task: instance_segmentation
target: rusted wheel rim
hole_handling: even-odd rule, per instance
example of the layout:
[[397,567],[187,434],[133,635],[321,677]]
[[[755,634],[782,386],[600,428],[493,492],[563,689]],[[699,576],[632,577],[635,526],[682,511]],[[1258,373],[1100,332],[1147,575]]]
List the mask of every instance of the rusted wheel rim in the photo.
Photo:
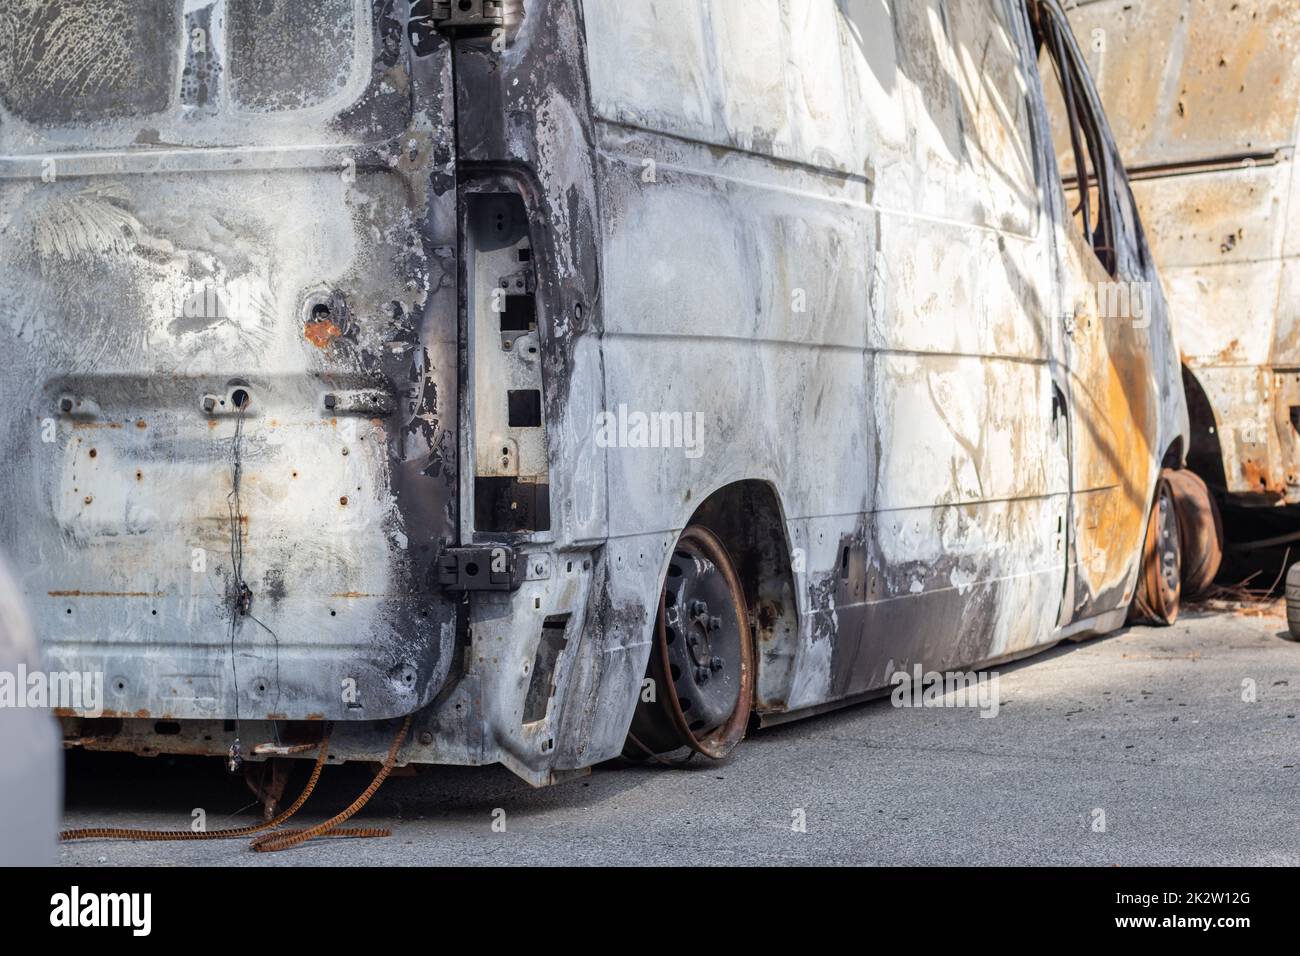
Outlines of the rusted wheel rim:
[[1181,587],[1181,553],[1179,528],[1176,508],[1171,491],[1165,486],[1158,500],[1158,531],[1159,535],[1157,547],[1161,589],[1166,597],[1171,596],[1176,600]]
[[656,644],[665,684],[661,702],[681,744],[712,758],[724,757],[743,738],[752,708],[754,669],[752,643],[744,595],[726,549],[712,533],[697,525],[685,530],[671,556],[656,621]]
[[1172,488],[1167,478],[1162,475],[1158,481],[1156,494],[1148,524],[1137,604],[1142,618],[1173,624],[1178,615],[1181,593],[1181,545],[1177,509]]

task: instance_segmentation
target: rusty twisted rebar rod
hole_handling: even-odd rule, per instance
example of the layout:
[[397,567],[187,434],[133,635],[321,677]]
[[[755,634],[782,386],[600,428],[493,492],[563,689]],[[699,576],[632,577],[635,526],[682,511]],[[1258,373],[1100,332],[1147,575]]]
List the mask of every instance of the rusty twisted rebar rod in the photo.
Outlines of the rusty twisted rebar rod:
[[305,829],[276,831],[264,834],[250,842],[250,848],[258,852],[272,852],[284,850],[308,841],[318,836],[382,837],[391,836],[391,830],[384,828],[338,828],[338,824],[344,823],[363,807],[379,788],[391,772],[412,720],[409,714],[403,722],[376,777],[361,795],[347,808],[327,821]]
[[[209,831],[136,829],[126,828],[83,828],[60,831],[59,841],[90,839],[123,839],[145,841],[183,841],[229,839],[251,835],[276,828],[293,816],[309,798],[317,784],[328,754],[329,734],[322,739],[316,761],[306,786],[292,805],[268,822],[241,827]],[[377,776],[361,795],[345,810],[325,822],[306,829],[269,832],[251,842],[249,847],[258,852],[272,852],[287,849],[319,836],[368,838],[392,836],[389,828],[339,828],[338,824],[345,822],[362,809],[390,774],[410,726],[412,718],[409,714],[403,722]]]

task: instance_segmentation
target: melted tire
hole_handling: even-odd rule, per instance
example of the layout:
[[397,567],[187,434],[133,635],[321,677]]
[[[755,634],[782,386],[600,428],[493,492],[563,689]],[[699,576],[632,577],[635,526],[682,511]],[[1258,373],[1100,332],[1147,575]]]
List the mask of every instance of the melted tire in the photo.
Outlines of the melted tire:
[[1212,585],[1222,562],[1224,536],[1222,519],[1217,504],[1203,480],[1193,472],[1186,470],[1164,471],[1173,492],[1178,521],[1181,550],[1182,589],[1181,600],[1190,600],[1205,593]]

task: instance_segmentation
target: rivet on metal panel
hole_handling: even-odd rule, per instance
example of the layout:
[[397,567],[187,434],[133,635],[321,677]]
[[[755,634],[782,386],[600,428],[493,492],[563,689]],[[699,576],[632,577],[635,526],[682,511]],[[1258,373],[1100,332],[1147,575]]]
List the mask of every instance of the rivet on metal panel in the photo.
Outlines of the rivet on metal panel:
[[526,561],[527,571],[526,580],[532,581],[539,580],[544,580],[550,578],[550,565],[549,558],[544,555],[531,555],[526,557]]

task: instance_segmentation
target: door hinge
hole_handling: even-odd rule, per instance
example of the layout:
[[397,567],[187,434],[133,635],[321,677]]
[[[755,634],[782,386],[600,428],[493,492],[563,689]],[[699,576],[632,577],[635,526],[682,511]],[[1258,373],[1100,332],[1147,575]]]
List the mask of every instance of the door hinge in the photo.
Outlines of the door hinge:
[[490,29],[504,25],[504,0],[431,0],[431,19],[436,29],[447,33]]
[[525,579],[527,566],[526,558],[510,546],[496,544],[443,548],[437,564],[438,584],[448,591],[513,591],[518,589]]

